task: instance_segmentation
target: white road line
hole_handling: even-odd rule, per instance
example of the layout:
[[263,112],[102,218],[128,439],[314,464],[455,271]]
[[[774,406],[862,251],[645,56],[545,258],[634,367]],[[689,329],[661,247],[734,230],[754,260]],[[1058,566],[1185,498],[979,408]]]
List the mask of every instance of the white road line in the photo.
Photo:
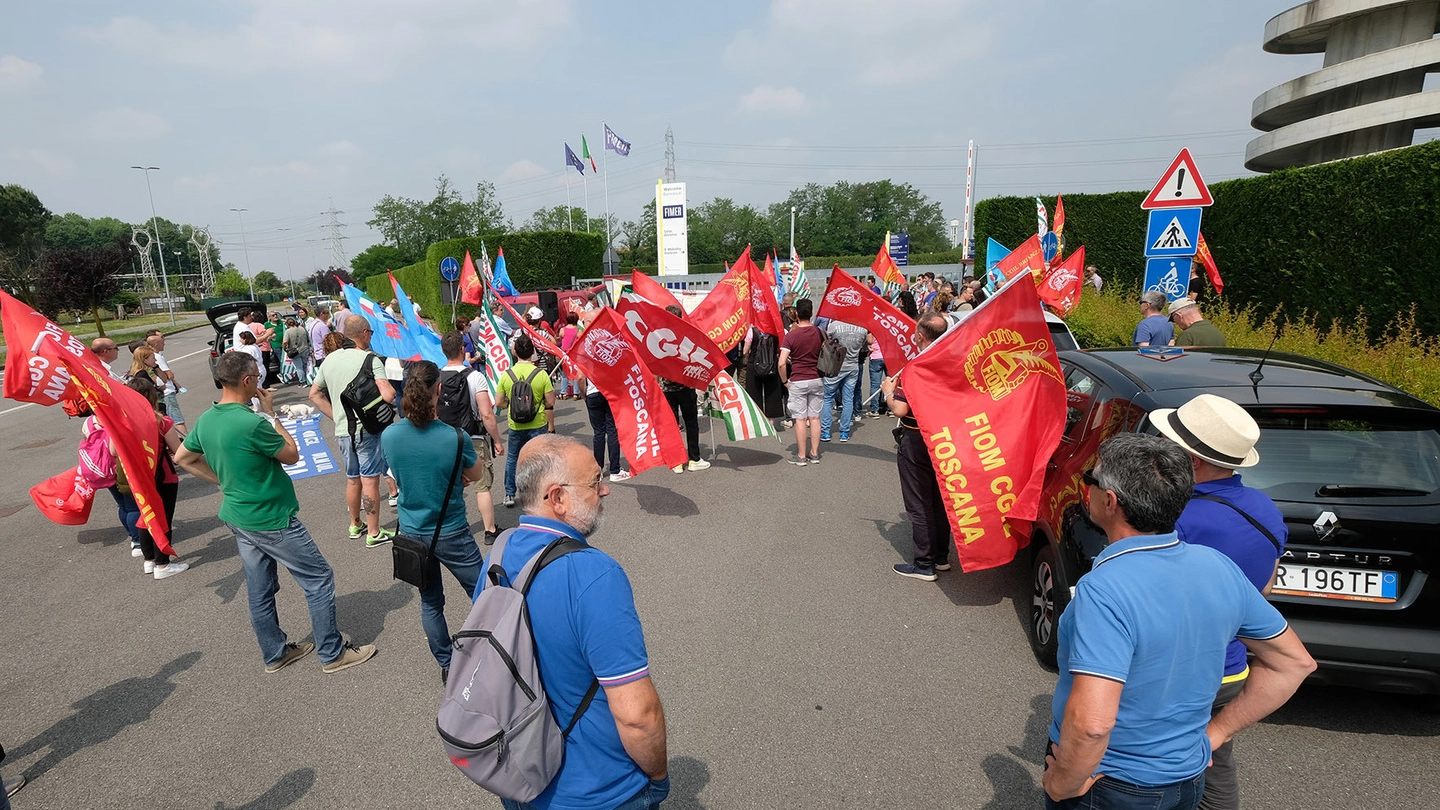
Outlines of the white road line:
[[174,360],[167,359],[167,363],[176,362],[180,360],[186,359],[189,357],[204,353],[208,353],[211,349],[208,347],[173,359]]
[[0,416],[16,411],[33,406],[36,403],[26,403],[0,412]]
[[[26,403],[1,411],[0,416],[1,416],[27,408],[36,405],[36,403]],[[170,360],[167,362],[177,362],[192,356],[198,355],[203,353],[207,353],[211,350],[208,347]]]

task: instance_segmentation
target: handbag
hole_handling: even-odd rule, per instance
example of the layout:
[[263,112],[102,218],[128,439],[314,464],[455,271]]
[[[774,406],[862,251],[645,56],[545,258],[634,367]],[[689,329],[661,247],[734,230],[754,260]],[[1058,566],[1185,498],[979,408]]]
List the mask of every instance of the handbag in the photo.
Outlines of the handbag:
[[392,540],[392,559],[394,579],[406,582],[422,590],[432,587],[439,575],[439,568],[434,556],[434,551],[440,535],[445,515],[462,459],[464,435],[456,428],[457,448],[454,462],[440,513],[437,518],[434,532],[428,546],[424,540],[399,533],[398,515],[396,533]]

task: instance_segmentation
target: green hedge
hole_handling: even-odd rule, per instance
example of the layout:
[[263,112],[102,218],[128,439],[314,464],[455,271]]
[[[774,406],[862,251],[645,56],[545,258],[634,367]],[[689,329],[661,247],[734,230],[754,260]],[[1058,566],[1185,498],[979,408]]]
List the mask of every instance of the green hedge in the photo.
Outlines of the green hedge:
[[[804,262],[808,270],[827,270],[838,264],[842,267],[870,267],[874,260],[874,254],[869,255],[829,256],[804,257]],[[931,253],[914,253],[909,256],[909,266],[952,264],[959,263],[962,257],[962,250],[956,249],[951,251]],[[690,265],[689,270],[690,274],[721,273],[726,269],[723,264]],[[659,268],[655,265],[641,265],[633,267],[646,275],[657,275]],[[757,264],[764,260],[763,256],[756,259]]]
[[[1385,153],[1212,184],[1215,204],[1203,214],[1202,228],[1225,281],[1225,299],[1230,305],[1293,319],[1316,315],[1321,323],[1353,323],[1363,311],[1371,337],[1382,335],[1395,319],[1415,307],[1417,328],[1427,335],[1440,335],[1440,230],[1433,226],[1440,217],[1440,140]],[[1144,192],[1065,195],[1067,250],[1085,244],[1088,263],[1096,265],[1108,284],[1138,291],[1144,274],[1143,243],[1147,216],[1139,208]],[[1034,198],[1004,197],[981,201],[976,208],[977,265],[983,266],[987,236],[1012,248],[1036,232]],[[1055,198],[1042,198],[1053,213]]]

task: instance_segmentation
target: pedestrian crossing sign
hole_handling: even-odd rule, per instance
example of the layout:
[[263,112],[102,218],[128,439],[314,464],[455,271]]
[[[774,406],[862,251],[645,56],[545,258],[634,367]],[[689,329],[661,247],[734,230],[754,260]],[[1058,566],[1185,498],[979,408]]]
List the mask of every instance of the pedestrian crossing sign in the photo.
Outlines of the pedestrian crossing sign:
[[1158,209],[1149,211],[1145,255],[1149,257],[1187,257],[1195,255],[1198,245],[1202,207],[1175,209]]

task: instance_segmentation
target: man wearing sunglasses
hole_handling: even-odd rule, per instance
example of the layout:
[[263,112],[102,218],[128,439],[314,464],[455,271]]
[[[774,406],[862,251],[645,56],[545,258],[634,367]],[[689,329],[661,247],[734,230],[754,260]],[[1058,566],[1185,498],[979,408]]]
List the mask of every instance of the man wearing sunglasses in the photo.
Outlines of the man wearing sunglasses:
[[[614,559],[594,547],[557,557],[536,576],[526,599],[544,687],[556,717],[568,724],[594,683],[600,688],[568,737],[564,766],[543,793],[528,805],[502,798],[506,810],[557,807],[650,809],[659,807],[669,792],[664,712],[649,673],[644,636],[627,575]],[[529,439],[519,454],[515,474],[518,504],[523,513],[518,527],[503,534],[502,567],[512,583],[527,562],[553,541],[565,536],[588,544],[603,522],[603,500],[610,490],[592,450],[574,439],[546,434]],[[488,557],[481,569],[488,571],[492,561]],[[476,597],[488,582],[482,578]]]
[[[1099,447],[1097,466],[1083,473],[1085,503],[1091,519],[1110,540],[1079,584],[1058,625],[1058,677],[1043,780],[1047,808],[1154,808],[1158,810],[1192,810],[1199,805],[1212,752],[1284,704],[1316,665],[1294,632],[1232,561],[1214,549],[1180,542],[1174,528],[1191,497],[1194,482],[1191,458],[1178,444],[1159,436],[1125,434],[1109,439]],[[1223,676],[1227,644],[1238,637],[1255,657],[1247,683],[1231,703],[1212,718],[1210,708]]]

